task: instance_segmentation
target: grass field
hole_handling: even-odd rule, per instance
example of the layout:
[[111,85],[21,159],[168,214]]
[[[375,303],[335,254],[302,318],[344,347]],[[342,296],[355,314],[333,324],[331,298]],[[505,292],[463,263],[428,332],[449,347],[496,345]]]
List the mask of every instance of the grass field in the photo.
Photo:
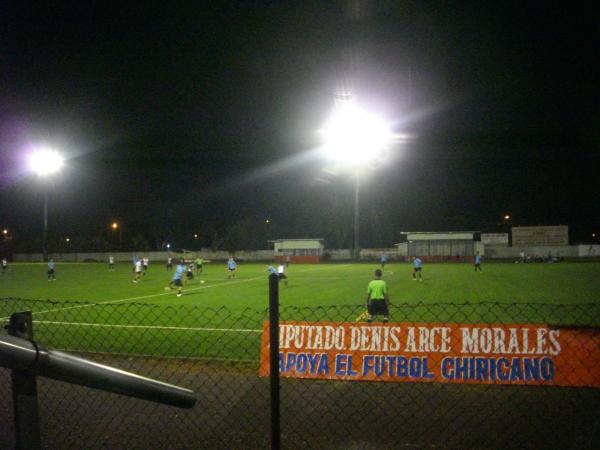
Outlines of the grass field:
[[[115,272],[108,271],[105,264],[83,263],[58,263],[55,281],[47,281],[45,264],[12,264],[6,274],[0,275],[0,297],[28,300],[2,300],[0,316],[4,318],[16,310],[30,309],[34,311],[36,337],[56,347],[100,352],[145,354],[155,356],[193,356],[219,358],[256,359],[261,326],[268,306],[268,278],[265,264],[239,264],[237,278],[228,280],[224,263],[207,264],[201,275],[185,284],[183,297],[176,297],[174,291],[165,291],[171,276],[162,264],[153,264],[140,283],[134,284],[130,264],[117,264]],[[386,265],[384,277],[388,284],[392,303],[392,320],[420,322],[463,322],[548,323],[600,325],[600,263],[517,264],[484,263],[484,273],[475,273],[469,264],[426,264],[423,269],[424,282],[412,281],[410,264],[394,263]],[[353,264],[291,265],[288,271],[289,286],[280,285],[280,301],[283,319],[334,320],[353,320],[363,311],[366,286],[378,265],[374,263]]]
[[[182,298],[176,298],[174,293],[163,290],[171,280],[163,265],[153,264],[140,284],[132,283],[131,265],[117,264],[115,272],[109,272],[105,264],[83,263],[58,263],[57,268],[57,282],[47,282],[45,264],[12,264],[7,273],[0,276],[0,297],[13,297],[96,303],[123,303],[132,302],[165,305],[226,306],[234,311],[248,307],[261,308],[267,306],[268,292],[266,264],[240,264],[236,280],[228,280],[224,264],[206,264],[203,274],[186,284]],[[481,302],[488,301],[530,303],[583,303],[600,301],[600,263],[518,264],[484,264],[484,273],[475,273],[469,264],[429,264],[424,267],[424,281],[420,283],[411,281],[411,264],[387,264],[384,273],[393,302]],[[366,286],[378,264],[345,264],[291,265],[288,271],[289,287],[281,286],[281,300],[283,304],[301,306],[352,305],[363,303]]]

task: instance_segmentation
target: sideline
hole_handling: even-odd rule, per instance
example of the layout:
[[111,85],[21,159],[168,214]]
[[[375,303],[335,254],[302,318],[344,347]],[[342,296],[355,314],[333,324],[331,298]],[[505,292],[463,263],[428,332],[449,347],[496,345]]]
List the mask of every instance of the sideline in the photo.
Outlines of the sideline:
[[112,324],[91,323],[77,322],[47,321],[41,320],[33,320],[33,323],[42,324],[49,324],[71,326],[84,326],[97,327],[120,328],[145,329],[177,330],[188,331],[231,332],[262,333],[263,329],[241,329],[219,328],[188,327],[166,326],[144,325],[134,325]]

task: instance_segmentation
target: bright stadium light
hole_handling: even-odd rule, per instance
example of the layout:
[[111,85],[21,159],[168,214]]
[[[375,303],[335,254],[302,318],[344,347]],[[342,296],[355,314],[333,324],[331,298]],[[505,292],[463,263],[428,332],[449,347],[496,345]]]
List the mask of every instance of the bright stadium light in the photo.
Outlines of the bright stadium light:
[[[46,148],[42,148],[33,152],[29,157],[29,168],[40,177],[46,179],[53,174],[59,171],[64,164],[64,160],[60,154],[53,150]],[[44,262],[48,260],[47,244],[48,220],[48,215],[47,211],[48,207],[48,183],[45,179],[44,188],[44,208],[43,213],[44,217],[43,234],[43,254]]]
[[325,158],[350,168],[354,170],[355,191],[354,200],[354,232],[353,249],[354,257],[358,259],[359,255],[359,209],[360,171],[371,163],[379,161],[385,156],[386,151],[396,137],[387,122],[376,115],[363,110],[350,100],[339,105],[324,126],[320,131],[324,140],[324,144],[322,148]]
[[29,158],[29,163],[31,170],[41,176],[48,176],[60,170],[64,163],[64,160],[60,154],[55,151],[47,149],[42,149],[31,154]]
[[354,105],[350,104],[337,108],[321,130],[325,142],[323,150],[328,159],[356,167],[380,158],[394,137],[387,122],[373,114],[367,112]]

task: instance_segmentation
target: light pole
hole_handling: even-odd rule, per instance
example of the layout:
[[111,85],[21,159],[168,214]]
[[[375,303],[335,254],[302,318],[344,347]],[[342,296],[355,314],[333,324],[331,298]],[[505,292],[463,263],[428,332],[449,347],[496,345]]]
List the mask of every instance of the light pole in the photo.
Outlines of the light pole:
[[113,231],[119,230],[119,250],[122,250],[122,229],[117,222],[113,222],[111,225]]
[[48,178],[53,174],[59,171],[63,164],[64,160],[57,152],[47,149],[41,149],[30,155],[29,162],[31,170],[36,173],[39,177],[43,179],[44,189],[43,222],[43,256],[44,262],[48,260],[47,242],[48,226]]
[[354,218],[353,229],[354,233],[352,253],[355,259],[359,259],[360,249],[360,231],[359,227],[360,221],[360,173],[383,157],[385,151],[391,142],[394,136],[386,122],[378,117],[363,110],[350,101],[339,105],[321,131],[325,141],[323,148],[326,158],[347,167],[353,171],[354,181]]

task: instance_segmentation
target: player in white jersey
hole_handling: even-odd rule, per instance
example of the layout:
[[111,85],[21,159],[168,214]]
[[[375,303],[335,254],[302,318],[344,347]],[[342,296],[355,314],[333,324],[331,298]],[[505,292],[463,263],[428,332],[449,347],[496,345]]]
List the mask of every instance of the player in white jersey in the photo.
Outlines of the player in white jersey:
[[134,271],[134,278],[133,282],[136,283],[139,281],[142,274],[143,266],[142,261],[143,260],[139,259],[135,262]]
[[286,286],[288,285],[288,281],[287,277],[285,273],[285,266],[282,264],[281,263],[278,267],[278,276],[279,280],[284,280],[285,287]]
[[143,275],[145,275],[147,270],[148,270],[149,263],[149,259],[148,257],[144,257],[142,260],[143,268]]
[[108,269],[111,271],[115,270],[114,269],[114,258],[113,256],[109,256],[108,261]]

